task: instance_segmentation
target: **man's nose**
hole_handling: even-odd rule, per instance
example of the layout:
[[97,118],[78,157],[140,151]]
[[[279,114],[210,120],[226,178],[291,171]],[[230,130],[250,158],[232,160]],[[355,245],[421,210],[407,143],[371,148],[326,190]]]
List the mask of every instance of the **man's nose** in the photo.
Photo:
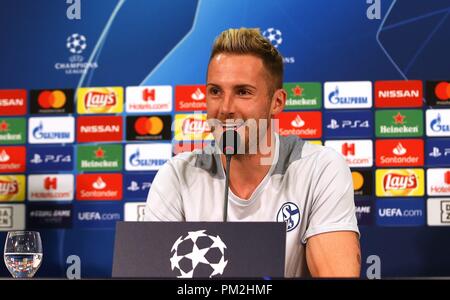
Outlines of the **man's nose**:
[[226,94],[226,96],[225,94],[221,103],[220,112],[220,114],[223,116],[230,117],[228,116],[233,116],[235,112],[235,106],[234,99],[232,94]]

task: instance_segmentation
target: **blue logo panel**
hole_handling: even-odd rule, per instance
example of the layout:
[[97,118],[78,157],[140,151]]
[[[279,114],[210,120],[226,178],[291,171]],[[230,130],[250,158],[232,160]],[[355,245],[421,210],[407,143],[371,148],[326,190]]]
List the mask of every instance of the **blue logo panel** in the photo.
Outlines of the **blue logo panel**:
[[426,153],[425,151],[426,163],[427,165],[432,166],[450,165],[450,139],[427,139],[426,144]]
[[406,198],[402,199],[385,199],[377,200],[376,205],[376,223],[380,226],[421,226],[425,225],[426,220],[425,203],[424,199],[410,198]]
[[39,172],[60,171],[72,171],[74,168],[74,155],[73,146],[27,146],[27,170],[31,172]]
[[353,111],[324,111],[324,137],[338,137],[342,138],[355,137],[373,137],[373,115],[372,111],[368,110],[357,110]]
[[123,207],[122,203],[113,203],[109,202],[107,203],[95,203],[79,204],[75,206],[74,221],[74,226],[77,228],[107,228],[114,229],[117,221],[123,221]]
[[146,200],[149,191],[154,178],[157,172],[151,172],[144,174],[124,174],[124,187],[123,191],[125,200]]
[[374,221],[374,202],[371,198],[371,200],[355,200],[356,212],[356,216],[358,224],[358,226],[368,226],[373,225]]

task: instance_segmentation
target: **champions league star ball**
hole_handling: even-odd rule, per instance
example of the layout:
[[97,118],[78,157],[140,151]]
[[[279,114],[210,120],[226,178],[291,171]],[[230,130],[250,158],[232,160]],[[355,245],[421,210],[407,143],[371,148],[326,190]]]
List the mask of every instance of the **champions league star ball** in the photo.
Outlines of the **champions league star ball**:
[[76,54],[81,54],[86,48],[87,47],[86,40],[85,36],[81,35],[77,33],[75,33],[71,35],[67,38],[66,48],[67,47],[71,53]]
[[180,236],[175,242],[171,250],[171,254],[170,262],[172,271],[176,274],[178,278],[210,278],[214,276],[222,275],[229,261],[225,259],[225,249],[227,248],[219,236],[207,235],[204,230],[197,230],[199,231],[188,232],[188,236]]
[[263,36],[270,41],[272,45],[276,48],[281,44],[283,40],[282,37],[282,33],[280,30],[273,28],[269,28],[263,32]]

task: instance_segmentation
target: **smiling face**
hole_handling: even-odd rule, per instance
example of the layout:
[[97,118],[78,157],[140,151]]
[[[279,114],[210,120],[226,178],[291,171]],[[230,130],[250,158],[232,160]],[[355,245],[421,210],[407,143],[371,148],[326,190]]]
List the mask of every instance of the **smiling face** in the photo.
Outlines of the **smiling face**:
[[[282,89],[278,89],[273,93],[271,78],[264,65],[262,59],[256,56],[248,54],[242,55],[238,54],[220,53],[213,57],[210,62],[208,69],[206,101],[207,101],[207,115],[208,119],[220,120],[221,124],[212,124],[214,128],[213,134],[218,142],[224,129],[225,123],[236,125],[241,136],[245,139],[244,143],[248,149],[249,145],[255,143],[258,137],[260,138],[264,137],[267,130],[270,130],[272,116],[282,111],[285,102],[286,94]],[[260,120],[266,120],[267,124],[264,128],[257,129],[257,124],[263,124]],[[242,123],[242,121],[247,122],[244,126],[239,127]],[[257,136],[251,132],[259,132]]]

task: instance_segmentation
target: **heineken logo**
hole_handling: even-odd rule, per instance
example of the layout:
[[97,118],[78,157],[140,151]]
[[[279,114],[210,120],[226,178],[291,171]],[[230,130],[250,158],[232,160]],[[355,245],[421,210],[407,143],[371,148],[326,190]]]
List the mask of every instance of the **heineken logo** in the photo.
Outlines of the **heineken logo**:
[[421,110],[381,110],[375,112],[376,134],[377,137],[415,137],[423,135],[423,116]]
[[295,83],[286,83],[282,85],[287,94],[286,105],[286,109],[316,109],[321,108],[322,104],[322,90],[321,83],[317,82],[299,82]]
[[26,122],[25,118],[6,118],[4,119],[0,119],[0,144],[8,145],[11,144],[25,144],[25,138]]
[[122,170],[123,161],[122,156],[123,151],[121,145],[102,145],[98,146],[78,146],[77,162],[78,170],[83,171],[118,171]]

